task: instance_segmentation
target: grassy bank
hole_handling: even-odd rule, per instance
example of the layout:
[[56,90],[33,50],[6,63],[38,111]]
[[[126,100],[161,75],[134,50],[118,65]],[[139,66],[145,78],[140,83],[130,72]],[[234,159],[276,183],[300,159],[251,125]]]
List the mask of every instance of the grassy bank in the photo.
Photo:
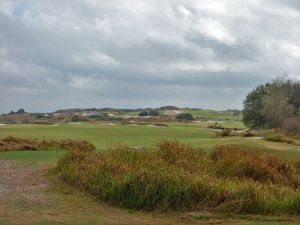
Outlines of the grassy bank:
[[260,155],[243,151],[239,146],[216,147],[212,153],[208,154],[177,142],[163,141],[156,148],[138,151],[129,149],[125,146],[119,146],[114,150],[104,153],[98,153],[83,149],[69,152],[59,160],[57,169],[60,175],[65,181],[78,187],[95,196],[100,200],[123,207],[131,209],[156,210],[178,210],[207,209],[219,212],[227,212],[261,214],[300,214],[300,166],[299,162],[284,161],[275,157]]

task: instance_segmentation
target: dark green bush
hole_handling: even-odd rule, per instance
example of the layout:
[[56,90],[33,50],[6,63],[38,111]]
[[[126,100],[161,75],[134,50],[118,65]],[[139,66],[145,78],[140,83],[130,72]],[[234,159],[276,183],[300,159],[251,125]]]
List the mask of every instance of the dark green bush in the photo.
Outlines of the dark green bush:
[[147,111],[143,111],[138,114],[138,115],[142,117],[143,116],[149,116],[149,112]]
[[159,112],[155,110],[150,110],[149,115],[152,116],[159,116]]
[[176,120],[182,121],[182,120],[186,121],[190,121],[194,119],[192,114],[188,113],[179,113],[178,115],[177,113]]

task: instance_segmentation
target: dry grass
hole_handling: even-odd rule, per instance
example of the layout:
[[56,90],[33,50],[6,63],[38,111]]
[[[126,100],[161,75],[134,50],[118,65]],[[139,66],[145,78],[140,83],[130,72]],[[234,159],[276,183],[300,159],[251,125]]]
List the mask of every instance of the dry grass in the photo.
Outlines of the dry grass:
[[270,182],[276,185],[280,184],[286,186],[296,189],[300,188],[300,172],[297,164],[268,155],[261,155],[241,149],[241,147],[233,145],[231,146],[217,146],[213,152],[212,151],[211,157],[214,161],[216,170],[218,176],[229,178],[238,179],[250,179],[257,182],[270,183]]
[[131,209],[156,210],[182,210],[209,209],[216,212],[226,212],[260,214],[300,214],[299,167],[294,163],[273,157],[251,154],[235,146],[216,148],[211,155],[204,154],[200,150],[175,142],[163,141],[154,149],[148,149],[141,151],[134,151],[124,146],[120,146],[106,153],[97,153],[93,151],[84,151],[80,150],[70,151],[59,161],[57,169],[61,177],[66,181],[93,195],[98,199],[112,204]]
[[91,150],[95,150],[95,147],[89,143],[85,141],[81,140],[70,140],[70,139],[58,141],[50,140],[52,141],[45,141],[47,140],[39,141],[30,139],[26,139],[18,138],[11,136],[6,137],[0,140],[0,152],[3,151],[14,151],[31,150],[36,151],[43,150],[64,149],[68,150],[83,149],[91,151]]

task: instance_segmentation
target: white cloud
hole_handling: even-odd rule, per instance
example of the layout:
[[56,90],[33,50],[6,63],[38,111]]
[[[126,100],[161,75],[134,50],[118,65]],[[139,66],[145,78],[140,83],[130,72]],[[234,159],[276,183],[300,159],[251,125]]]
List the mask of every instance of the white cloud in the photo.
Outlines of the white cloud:
[[11,1],[7,0],[2,0],[0,3],[0,12],[11,18],[13,17],[13,3]]
[[286,54],[292,56],[290,57],[300,58],[300,46],[297,45],[293,43],[285,41],[280,41],[282,42],[278,43],[279,49],[285,53]]
[[203,35],[213,39],[217,41],[222,42],[229,45],[235,44],[236,40],[234,36],[231,34],[229,30],[224,27],[224,26],[220,21],[208,18],[201,18],[199,22],[196,27],[197,27],[197,30]]
[[95,51],[90,51],[92,52],[87,52],[86,54],[78,52],[74,53],[71,57],[71,61],[76,64],[76,65],[85,67],[94,66],[117,66],[118,64],[117,60],[110,56],[104,53]]
[[180,62],[179,62],[178,63],[174,63],[170,65],[169,64],[169,69],[173,70],[174,71],[197,71],[206,71],[215,72],[222,71],[226,70],[227,67],[226,64],[213,62],[201,63]]

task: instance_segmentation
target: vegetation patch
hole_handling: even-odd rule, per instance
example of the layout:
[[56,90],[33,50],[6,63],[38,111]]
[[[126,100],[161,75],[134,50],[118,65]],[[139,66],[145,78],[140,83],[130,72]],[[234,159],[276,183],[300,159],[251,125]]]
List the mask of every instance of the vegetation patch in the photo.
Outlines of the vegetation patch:
[[255,137],[256,135],[254,131],[248,130],[236,130],[235,128],[231,129],[233,128],[225,128],[220,131],[216,132],[216,137],[232,137],[236,136],[247,137]]
[[206,127],[210,129],[224,130],[229,129],[233,131],[237,131],[244,130],[243,128],[229,128],[223,127],[220,123],[216,122],[217,123],[210,124]]
[[285,136],[281,134],[277,134],[279,133],[275,134],[270,134],[264,137],[265,140],[275,142],[279,142],[291,144],[295,144],[295,141],[292,139],[288,138]]
[[259,137],[260,136],[264,137],[264,140],[272,142],[285,143],[297,146],[300,146],[300,134],[296,132],[290,132],[280,128],[276,129],[263,129],[256,131],[256,133]]
[[47,140],[39,141],[31,139],[26,139],[9,136],[7,137],[0,140],[0,152],[3,151],[24,151],[29,150],[34,151],[47,150],[60,149],[71,150],[80,149],[91,150],[95,150],[95,147],[91,144],[86,141],[80,140],[70,140],[70,139],[58,141],[50,140],[52,141],[45,141]]
[[65,181],[95,196],[100,200],[129,209],[140,210],[193,210],[201,208],[208,208],[214,211],[225,212],[260,214],[300,214],[300,171],[299,164],[274,157],[249,153],[237,146],[219,146],[210,155],[199,150],[176,142],[164,141],[158,144],[156,148],[137,151],[121,145],[110,151],[103,153],[81,149],[69,151],[60,159],[57,168],[60,177]]

